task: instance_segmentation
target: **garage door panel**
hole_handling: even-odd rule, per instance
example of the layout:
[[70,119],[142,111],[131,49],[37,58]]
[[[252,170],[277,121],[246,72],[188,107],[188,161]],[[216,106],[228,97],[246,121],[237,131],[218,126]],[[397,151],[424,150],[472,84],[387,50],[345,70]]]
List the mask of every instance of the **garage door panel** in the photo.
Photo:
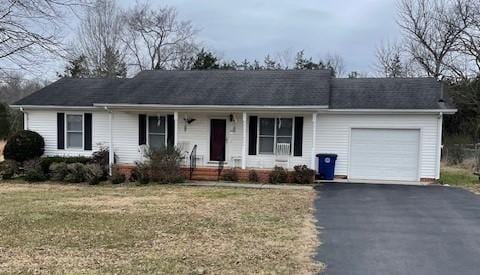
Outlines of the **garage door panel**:
[[397,180],[418,180],[418,161],[419,139],[419,130],[389,129],[352,129],[351,140],[350,179],[374,179]]

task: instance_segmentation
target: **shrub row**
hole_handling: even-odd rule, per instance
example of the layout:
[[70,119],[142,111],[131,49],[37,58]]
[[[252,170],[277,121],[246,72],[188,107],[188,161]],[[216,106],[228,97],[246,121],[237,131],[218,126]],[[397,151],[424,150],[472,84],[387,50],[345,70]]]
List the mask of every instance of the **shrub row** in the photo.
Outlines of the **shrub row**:
[[71,164],[76,163],[86,164],[92,162],[92,158],[83,156],[66,157],[62,156],[52,156],[50,157],[44,157],[40,159],[41,161],[41,167],[44,172],[44,173],[48,174],[51,166],[52,164],[57,163]]
[[[275,184],[284,183],[310,184],[314,182],[315,171],[309,168],[305,165],[299,165],[294,167],[294,171],[289,171],[282,167],[276,166],[269,174],[269,183]],[[222,175],[222,179],[226,181],[238,181],[239,177],[238,173],[236,169],[225,169]],[[259,182],[260,178],[256,170],[250,170],[248,176],[248,180],[251,182]]]
[[[0,163],[0,178],[5,179],[11,179],[15,174],[19,174],[18,166],[22,166],[24,179],[30,182],[44,181],[49,179],[59,181],[74,183],[83,182],[87,182],[91,184],[98,184],[100,181],[107,180],[108,172],[109,156],[107,148],[100,148],[100,150],[92,154],[92,157],[78,156],[72,157],[56,156],[31,159],[23,162],[22,165],[17,165],[16,161],[8,159]],[[114,180],[116,183],[126,181],[120,181],[122,177],[118,176]]]
[[315,171],[309,168],[305,165],[299,165],[295,166],[293,171],[289,171],[282,167],[277,166],[270,172],[269,177],[269,182],[273,184],[284,183],[308,184],[313,184],[315,175]]
[[51,180],[72,183],[88,182],[90,184],[97,184],[101,181],[107,179],[107,176],[103,168],[97,164],[88,164],[76,162],[55,162],[51,163],[46,174],[43,167],[44,163],[43,159],[34,159],[24,162],[24,180],[31,182],[38,182],[50,179]]

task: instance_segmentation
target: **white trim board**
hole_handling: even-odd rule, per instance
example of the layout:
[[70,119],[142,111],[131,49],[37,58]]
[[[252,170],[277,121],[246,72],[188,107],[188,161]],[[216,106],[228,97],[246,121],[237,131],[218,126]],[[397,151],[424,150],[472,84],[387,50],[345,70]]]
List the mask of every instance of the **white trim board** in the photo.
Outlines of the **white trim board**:
[[437,113],[452,114],[457,112],[457,109],[328,109],[329,105],[296,106],[281,106],[259,105],[176,105],[154,104],[100,104],[94,103],[93,106],[67,106],[45,105],[10,105],[11,108],[40,109],[67,109],[80,110],[89,109],[91,110],[107,108],[135,110],[142,111],[154,109],[162,109],[163,111],[176,110],[202,110],[215,111],[243,110],[278,111],[300,111],[324,113],[369,113],[373,114],[406,113],[418,114],[419,113]]

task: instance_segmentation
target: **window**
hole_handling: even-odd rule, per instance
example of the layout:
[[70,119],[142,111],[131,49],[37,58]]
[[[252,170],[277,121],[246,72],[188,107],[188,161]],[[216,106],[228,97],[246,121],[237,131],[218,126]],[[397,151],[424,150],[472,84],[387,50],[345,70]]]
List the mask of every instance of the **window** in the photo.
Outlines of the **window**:
[[83,116],[81,115],[67,115],[66,118],[66,124],[67,148],[79,148],[79,149],[83,148]]
[[277,119],[277,125],[276,140],[276,144],[282,143],[291,145],[290,146],[291,149],[292,145],[292,138],[293,120],[290,118],[279,118],[281,119]]
[[259,118],[259,154],[271,154],[275,153],[276,149],[276,144],[283,143],[289,144],[291,149],[292,142],[293,124],[293,118]]
[[156,149],[166,146],[166,121],[165,117],[161,116],[159,117],[149,117],[148,120],[148,143],[151,148]]
[[265,153],[274,153],[275,133],[275,119],[273,118],[260,118],[259,128],[259,152],[260,154]]

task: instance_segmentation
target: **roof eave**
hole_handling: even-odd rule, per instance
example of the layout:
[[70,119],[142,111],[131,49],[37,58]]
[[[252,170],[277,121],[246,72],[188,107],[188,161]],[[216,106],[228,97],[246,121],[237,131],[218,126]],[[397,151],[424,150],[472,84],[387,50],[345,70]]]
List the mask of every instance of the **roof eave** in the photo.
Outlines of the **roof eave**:
[[322,110],[318,113],[348,113],[355,114],[353,113],[372,114],[392,114],[390,113],[399,114],[425,114],[432,113],[453,114],[457,112],[457,109],[330,109],[326,110]]
[[79,106],[51,105],[25,105],[17,104],[13,104],[8,106],[13,109],[47,109],[45,110],[52,109],[97,109],[97,107],[93,106]]
[[316,112],[323,109],[327,109],[330,107],[327,105],[294,105],[290,106],[274,105],[179,105],[157,104],[111,104],[97,103],[92,105],[96,107],[103,108],[115,109],[138,110],[152,110],[156,109],[167,110],[231,110],[280,110],[284,111],[288,110],[295,111],[311,111]]

